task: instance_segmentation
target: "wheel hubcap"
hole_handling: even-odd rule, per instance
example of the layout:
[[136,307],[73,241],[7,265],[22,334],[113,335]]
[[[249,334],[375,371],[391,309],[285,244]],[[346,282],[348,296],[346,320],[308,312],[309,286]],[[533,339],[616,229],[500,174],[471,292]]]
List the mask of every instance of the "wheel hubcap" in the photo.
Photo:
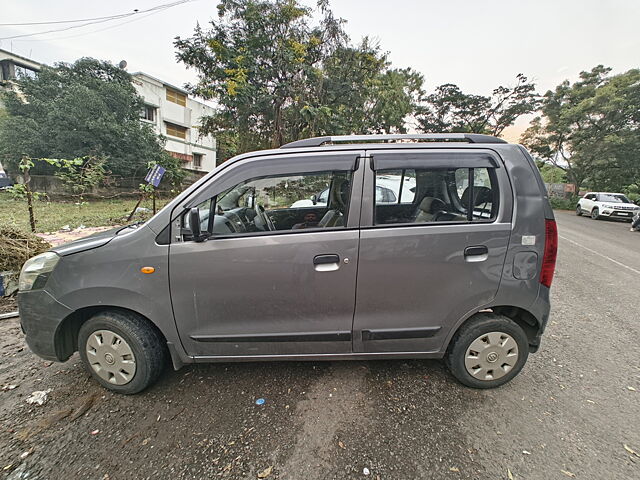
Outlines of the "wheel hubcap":
[[95,373],[108,382],[117,385],[123,385],[131,381],[135,374],[136,370],[136,366],[135,357],[131,348],[127,342],[120,336],[112,331],[104,330],[99,330],[92,333],[89,337],[86,344],[86,351],[89,364]]
[[477,379],[486,381],[499,379],[505,375],[515,367],[519,357],[517,343],[510,335],[503,332],[492,332],[482,335],[475,339],[470,345],[467,350],[465,358],[465,366],[468,373]]

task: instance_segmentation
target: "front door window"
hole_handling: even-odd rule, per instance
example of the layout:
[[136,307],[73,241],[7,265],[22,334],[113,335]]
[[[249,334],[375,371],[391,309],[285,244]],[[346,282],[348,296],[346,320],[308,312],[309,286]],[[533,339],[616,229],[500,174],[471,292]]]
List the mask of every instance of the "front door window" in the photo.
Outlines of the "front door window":
[[[344,228],[346,226],[351,192],[351,172],[317,172],[306,174],[253,178],[233,186],[217,196],[200,204],[201,230],[216,235],[247,235],[272,232]],[[212,211],[214,212],[213,225],[210,225],[209,219]],[[188,228],[188,216],[184,217],[184,227]]]

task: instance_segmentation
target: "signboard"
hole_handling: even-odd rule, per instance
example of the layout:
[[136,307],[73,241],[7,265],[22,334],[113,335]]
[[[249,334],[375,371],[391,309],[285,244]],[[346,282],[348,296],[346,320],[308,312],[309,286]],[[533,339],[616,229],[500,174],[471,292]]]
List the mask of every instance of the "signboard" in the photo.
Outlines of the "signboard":
[[150,184],[157,188],[162,179],[162,178],[166,171],[166,169],[159,165],[155,165],[152,169],[150,169],[145,178],[145,181]]

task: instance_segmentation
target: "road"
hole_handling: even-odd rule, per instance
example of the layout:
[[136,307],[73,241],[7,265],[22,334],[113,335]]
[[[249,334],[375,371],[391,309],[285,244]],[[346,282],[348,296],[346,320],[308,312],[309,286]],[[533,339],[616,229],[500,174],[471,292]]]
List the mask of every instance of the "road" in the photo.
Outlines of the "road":
[[[638,307],[640,281],[640,234],[628,232],[628,224],[593,220],[562,212],[556,214],[560,233],[560,251],[553,291],[553,313],[539,353],[531,356],[523,372],[508,385],[492,391],[477,391],[460,386],[437,361],[402,361],[221,364],[188,367],[178,372],[168,371],[157,385],[140,395],[129,397],[112,394],[98,387],[81,368],[77,355],[65,364],[49,364],[33,356],[24,345],[17,319],[0,322],[0,384],[16,384],[16,389],[0,392],[0,468],[7,467],[0,476],[36,479],[56,478],[253,479],[272,466],[268,479],[510,479],[607,479],[640,478],[640,458],[627,451],[624,445],[640,455],[640,335]],[[24,399],[33,391],[52,389],[45,406],[28,406]],[[254,404],[257,398],[265,398],[264,406]]]

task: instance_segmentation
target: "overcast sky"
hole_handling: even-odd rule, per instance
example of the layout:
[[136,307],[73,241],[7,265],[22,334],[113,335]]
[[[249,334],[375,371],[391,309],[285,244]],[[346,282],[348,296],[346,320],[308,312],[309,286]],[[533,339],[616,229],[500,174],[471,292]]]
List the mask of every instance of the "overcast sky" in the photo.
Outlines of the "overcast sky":
[[[425,75],[427,91],[442,83],[456,83],[467,93],[488,94],[499,84],[512,84],[517,73],[522,73],[536,80],[540,92],[544,92],[566,79],[575,80],[579,72],[601,63],[612,67],[616,73],[640,66],[640,0],[339,0],[332,0],[332,7],[336,15],[347,20],[346,30],[355,42],[368,35],[378,41],[396,67],[412,67]],[[0,47],[45,63],[72,61],[81,56],[90,56],[117,62],[125,58],[130,72],[141,70],[173,84],[182,85],[195,79],[195,74],[176,62],[172,41],[175,36],[190,36],[197,22],[205,25],[216,13],[217,0],[197,0],[152,14],[140,14],[127,18],[39,36],[0,41]],[[90,18],[142,10],[168,3],[173,0],[114,0],[107,2],[80,0],[0,0],[0,24]],[[0,38],[64,27],[71,24],[37,26],[0,26]],[[516,136],[526,123],[525,119],[507,136]],[[303,0],[306,5],[315,5],[315,0]]]

